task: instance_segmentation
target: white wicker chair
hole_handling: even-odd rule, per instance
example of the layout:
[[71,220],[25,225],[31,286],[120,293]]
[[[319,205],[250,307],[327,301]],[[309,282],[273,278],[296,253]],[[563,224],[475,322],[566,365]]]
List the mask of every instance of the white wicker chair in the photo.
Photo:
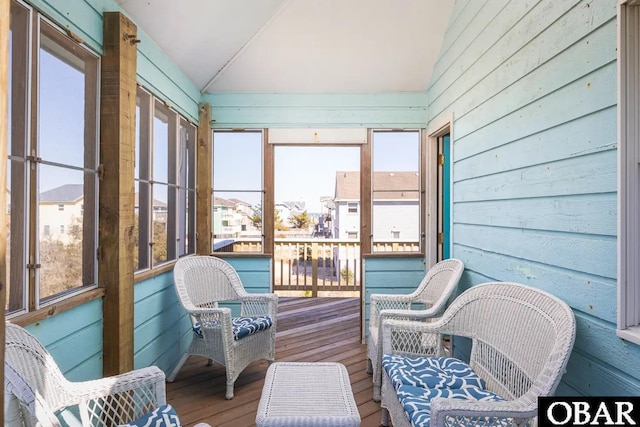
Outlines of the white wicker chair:
[[[500,426],[535,425],[538,397],[553,395],[565,370],[575,340],[575,319],[572,311],[566,303],[543,291],[515,283],[487,283],[470,288],[459,296],[447,309],[441,318],[431,324],[387,319],[383,325],[383,353],[413,357],[420,356],[420,343],[417,335],[425,332],[467,337],[471,339],[470,367],[486,382],[486,389],[502,397],[505,401],[482,402],[470,400],[435,398],[430,403],[430,427],[482,425],[487,426],[496,425]],[[382,396],[382,425],[387,426],[389,414],[394,427],[411,426],[386,371],[383,375]]]
[[[373,401],[380,401],[382,376],[381,368],[382,352],[382,340],[380,329],[383,320],[393,318],[397,319],[429,321],[443,313],[448,302],[455,292],[464,268],[463,262],[457,259],[448,259],[439,262],[429,269],[415,291],[409,294],[394,295],[390,294],[371,294],[370,299],[370,311],[369,332],[367,344],[368,372],[373,373]],[[412,304],[422,304],[424,309],[412,308]],[[435,348],[434,344],[426,347]]]
[[58,426],[67,424],[59,419],[66,416],[79,415],[82,426],[99,426],[110,427],[134,420],[166,403],[165,394],[165,377],[163,372],[155,366],[140,369],[119,375],[95,380],[80,382],[71,382],[66,379],[49,353],[35,337],[20,326],[6,323],[5,363],[5,425],[18,426]]
[[[173,381],[184,362],[191,355],[200,355],[226,366],[226,399],[233,399],[234,383],[241,371],[254,361],[265,359],[272,363],[275,359],[275,350],[277,294],[250,294],[246,292],[235,269],[224,260],[210,256],[193,256],[180,259],[174,267],[175,287],[182,305],[190,315],[194,329],[191,344],[167,379]],[[217,306],[219,302],[241,301],[240,316],[267,316],[271,318],[272,326],[239,339],[234,339],[232,318],[230,308]]]

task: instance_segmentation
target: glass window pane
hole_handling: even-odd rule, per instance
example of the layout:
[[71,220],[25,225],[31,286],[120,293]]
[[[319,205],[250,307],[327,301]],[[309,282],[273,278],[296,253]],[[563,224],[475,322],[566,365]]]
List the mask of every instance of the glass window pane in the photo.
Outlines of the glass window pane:
[[372,185],[372,214],[373,252],[389,251],[394,252],[415,252],[420,251],[421,224],[420,195],[420,134],[417,130],[403,132],[373,132],[372,161],[373,168]]
[[168,185],[154,184],[153,189],[152,237],[153,245],[152,249],[153,255],[153,266],[168,260],[167,247],[168,242],[167,233],[167,215]]
[[[39,165],[39,183],[38,231],[39,262],[42,266],[39,270],[39,291],[41,300],[60,293],[93,282],[83,275],[83,264],[92,265],[95,254],[95,248],[91,241],[88,246],[86,240],[92,233],[85,234],[85,226],[91,228],[93,222],[85,220],[85,210],[91,208],[90,204],[85,203],[85,178],[83,172],[53,166]],[[63,210],[58,209],[60,205],[64,206]]]
[[74,55],[74,53],[66,49],[51,37],[52,30],[47,26],[43,26],[39,57],[39,144],[38,153],[43,160],[80,167],[84,167],[85,117],[85,91],[84,60]]
[[168,183],[168,169],[169,163],[168,159],[169,147],[169,111],[158,101],[155,102],[155,113],[153,123],[153,180],[159,182]]
[[215,191],[213,195],[213,209],[214,251],[219,250],[231,244],[234,248],[230,251],[258,252],[262,251],[262,192],[244,192],[240,193]]
[[[213,183],[212,206],[213,210],[212,227],[214,239],[213,243],[214,251],[229,251],[262,252],[262,209],[263,203],[262,180],[262,132],[253,131],[239,132],[215,131],[213,135]],[[231,245],[225,244],[230,242],[229,239],[234,239]]]
[[214,132],[213,137],[213,185],[215,189],[222,191],[244,190],[261,191],[262,187],[262,132]]

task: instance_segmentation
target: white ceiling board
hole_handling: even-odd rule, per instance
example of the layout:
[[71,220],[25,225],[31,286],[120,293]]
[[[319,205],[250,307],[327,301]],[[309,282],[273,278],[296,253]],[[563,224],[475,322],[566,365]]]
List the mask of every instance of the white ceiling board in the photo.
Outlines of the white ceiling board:
[[283,0],[164,0],[116,0],[126,12],[185,73],[200,88],[204,87],[208,82],[225,64],[278,10]]
[[318,93],[364,93],[425,91],[440,48],[453,6],[452,0],[182,0],[117,0],[137,24],[177,63],[199,88],[207,88],[207,92]]

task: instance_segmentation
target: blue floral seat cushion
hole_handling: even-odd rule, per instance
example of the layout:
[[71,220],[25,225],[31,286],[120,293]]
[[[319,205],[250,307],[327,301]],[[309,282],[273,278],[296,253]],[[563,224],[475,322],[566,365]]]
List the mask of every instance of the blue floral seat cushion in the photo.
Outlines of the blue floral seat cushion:
[[[238,340],[255,333],[269,328],[274,324],[270,316],[254,316],[252,317],[238,317],[232,318],[232,328],[234,340]],[[200,324],[196,323],[193,327],[194,332],[199,336],[202,337],[202,330]],[[206,327],[211,328],[219,327],[219,323],[216,321],[211,321],[206,323]]]
[[[503,401],[504,399],[497,395],[489,391],[475,387],[469,387],[457,389],[428,389],[406,385],[402,385],[396,391],[404,410],[412,425],[416,427],[429,427],[431,413],[430,408],[431,400],[437,397],[479,401]],[[480,418],[474,425],[479,426],[483,424]]]
[[118,426],[120,427],[182,427],[175,411],[171,405],[165,404],[150,412],[138,419],[126,424]]
[[449,357],[427,358],[421,357],[411,358],[395,355],[384,355],[382,364],[396,390],[402,385],[406,385],[431,389],[458,389],[468,387],[485,388],[486,384],[472,369],[468,364],[458,359]]

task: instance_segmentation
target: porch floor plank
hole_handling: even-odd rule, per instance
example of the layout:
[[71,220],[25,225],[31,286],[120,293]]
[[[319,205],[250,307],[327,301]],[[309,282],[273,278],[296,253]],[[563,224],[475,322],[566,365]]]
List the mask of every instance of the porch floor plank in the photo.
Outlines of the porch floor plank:
[[[380,426],[380,405],[372,400],[372,378],[366,371],[366,346],[360,343],[359,314],[359,298],[281,298],[278,307],[278,327],[276,347],[276,361],[318,362],[323,361],[339,362],[345,365],[349,374],[354,395],[362,420],[362,427]],[[263,361],[253,363],[241,373],[235,384],[235,397],[231,400],[225,400],[225,370],[221,365],[208,366],[205,358],[193,356],[188,359],[173,383],[167,383],[167,399],[176,409],[184,426],[191,426],[199,422],[205,422],[214,427],[242,427],[255,426],[255,418],[268,364]]]

